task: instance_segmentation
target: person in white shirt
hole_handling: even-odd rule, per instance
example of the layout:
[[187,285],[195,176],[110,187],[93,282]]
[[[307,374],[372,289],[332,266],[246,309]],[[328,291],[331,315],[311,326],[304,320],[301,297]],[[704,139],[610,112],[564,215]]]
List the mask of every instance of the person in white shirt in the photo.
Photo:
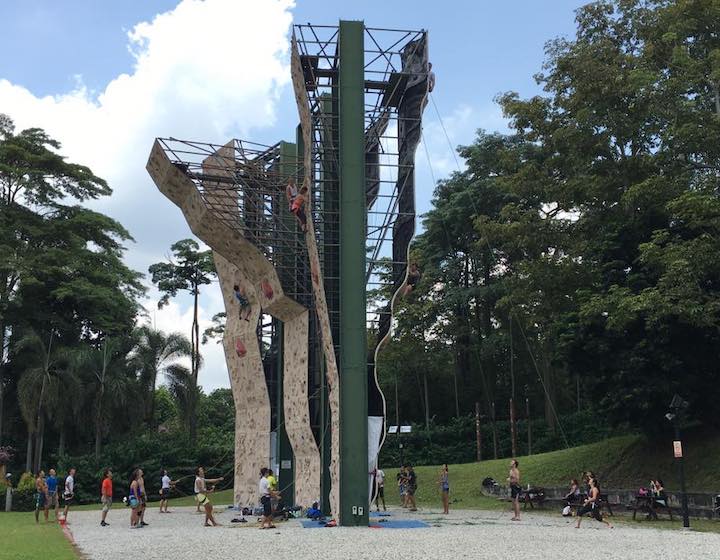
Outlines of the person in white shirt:
[[160,513],[170,513],[168,510],[168,499],[170,495],[172,487],[175,485],[176,481],[172,481],[168,474],[168,470],[164,469],[162,471],[160,495],[161,499],[160,504]]
[[259,498],[263,508],[263,515],[261,529],[267,529],[276,528],[273,524],[271,498],[278,493],[272,491],[268,476],[272,471],[266,468],[262,468],[260,472],[260,479],[258,488]]
[[386,511],[386,506],[384,496],[384,482],[385,474],[383,470],[378,468],[375,472],[376,494],[375,504],[376,504],[377,511],[380,511],[379,501],[382,500],[383,507],[383,511]]
[[435,79],[435,74],[432,70],[432,63],[428,63],[428,72],[427,79],[428,93],[432,92],[434,90],[436,77]]
[[65,480],[64,493],[63,495],[65,507],[64,510],[64,520],[67,521],[67,517],[69,512],[70,505],[74,504],[74,488],[75,482],[74,478],[76,473],[76,468],[71,468],[68,475]]

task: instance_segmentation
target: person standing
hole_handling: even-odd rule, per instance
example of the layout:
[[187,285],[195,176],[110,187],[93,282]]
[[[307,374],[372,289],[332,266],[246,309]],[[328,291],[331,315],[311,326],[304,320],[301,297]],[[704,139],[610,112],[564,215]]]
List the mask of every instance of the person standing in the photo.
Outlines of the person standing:
[[38,474],[35,480],[36,492],[36,500],[35,515],[36,523],[39,523],[39,519],[40,511],[43,510],[46,523],[48,522],[48,490],[45,478],[45,474],[42,469]]
[[150,525],[144,521],[144,515],[146,510],[147,498],[146,490],[144,482],[144,471],[140,470],[140,475],[138,481],[139,499],[140,503],[138,511],[139,525],[140,527],[144,527]]
[[103,527],[110,525],[106,521],[107,514],[112,506],[113,491],[112,482],[113,473],[108,467],[104,472],[104,476],[101,487],[101,502],[102,504],[101,525]]
[[129,496],[128,500],[131,511],[130,528],[140,528],[139,519],[140,497],[140,487],[139,480],[142,475],[142,470],[139,468],[133,471],[132,479],[129,490]]
[[55,521],[57,522],[58,518],[59,508],[59,502],[57,489],[58,485],[58,482],[55,469],[50,468],[49,472],[49,476],[46,478],[46,482],[48,490],[48,501],[47,508],[54,508]]
[[175,485],[176,481],[172,481],[166,469],[163,469],[162,471],[160,495],[161,499],[160,504],[160,513],[170,513],[168,510],[168,500],[171,492],[171,488]]
[[194,488],[195,494],[197,495],[198,503],[204,507],[205,511],[205,526],[215,526],[220,525],[214,520],[213,507],[208,495],[213,489],[208,489],[207,484],[215,484],[223,480],[222,477],[214,479],[206,479],[203,467],[198,467],[196,470],[196,476]]
[[513,505],[514,516],[510,519],[513,521],[520,521],[520,509],[519,500],[521,492],[521,488],[520,483],[521,477],[519,469],[519,464],[516,459],[512,459],[510,463],[510,468],[509,475],[507,480],[510,486],[511,498]]
[[407,469],[407,473],[406,494],[407,497],[406,504],[410,511],[414,512],[417,511],[415,496],[417,489],[417,476],[412,465],[408,465]]
[[440,471],[439,484],[441,492],[443,507],[443,514],[449,514],[449,476],[448,465],[444,464]]
[[384,495],[384,484],[385,474],[383,470],[378,468],[375,473],[376,496],[375,501],[377,510],[379,513],[380,509],[379,503],[381,499],[383,506],[383,511],[386,511],[386,505]]
[[270,469],[262,468],[260,472],[260,479],[258,489],[260,502],[263,508],[263,514],[262,523],[260,529],[268,529],[275,528],[272,522],[272,508],[271,501],[273,494],[268,476],[271,472]]
[[76,469],[74,467],[69,469],[69,473],[65,480],[63,497],[64,501],[64,519],[66,523],[69,512],[70,506],[74,504],[75,477],[76,473]]

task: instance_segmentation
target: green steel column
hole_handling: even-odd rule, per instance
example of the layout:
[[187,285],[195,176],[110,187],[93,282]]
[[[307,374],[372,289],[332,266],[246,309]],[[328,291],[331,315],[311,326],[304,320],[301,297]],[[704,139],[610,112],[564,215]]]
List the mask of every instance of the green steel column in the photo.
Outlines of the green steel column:
[[[340,396],[340,448],[340,505],[342,525],[367,525],[369,500],[368,491],[368,443],[367,410],[365,252],[366,224],[364,161],[364,24],[360,21],[341,21],[339,31],[339,131],[340,193]],[[353,513],[353,508],[362,508],[363,514]]]
[[[278,481],[278,487],[282,492],[282,496],[286,504],[294,507],[294,456],[285,427],[284,410],[283,404],[284,400],[284,349],[283,345],[284,335],[284,326],[281,321],[274,319],[275,325],[275,332],[278,343],[277,376],[278,381],[277,400],[277,454],[279,466]],[[291,173],[294,168],[296,149],[294,144],[282,141],[279,146],[280,158],[279,164],[281,177]],[[285,203],[284,192],[281,201],[281,216],[288,221],[293,219],[289,212]]]

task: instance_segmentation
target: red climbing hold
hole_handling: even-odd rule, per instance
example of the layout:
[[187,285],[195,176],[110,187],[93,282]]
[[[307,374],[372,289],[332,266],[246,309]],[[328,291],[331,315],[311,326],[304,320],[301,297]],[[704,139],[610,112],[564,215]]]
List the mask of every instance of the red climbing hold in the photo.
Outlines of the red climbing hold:
[[235,339],[235,349],[238,356],[239,357],[243,357],[246,355],[247,351],[245,346],[240,338]]
[[264,295],[266,299],[270,300],[274,297],[274,293],[273,289],[268,280],[263,280],[261,287]]

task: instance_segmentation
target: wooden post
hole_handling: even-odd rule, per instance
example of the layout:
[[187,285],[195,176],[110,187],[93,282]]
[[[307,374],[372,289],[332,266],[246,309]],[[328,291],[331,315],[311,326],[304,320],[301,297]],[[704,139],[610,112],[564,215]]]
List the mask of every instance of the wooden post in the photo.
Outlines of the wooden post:
[[528,441],[528,455],[532,455],[532,437],[531,420],[530,415],[529,398],[526,397],[525,401],[526,407],[527,428],[528,434],[527,433]]
[[479,402],[475,402],[475,418],[476,440],[476,458],[477,462],[482,461],[482,441],[481,436],[480,413],[480,406]]
[[510,423],[511,445],[511,449],[512,457],[517,457],[517,440],[515,415],[514,402],[512,397],[509,401],[510,413]]

